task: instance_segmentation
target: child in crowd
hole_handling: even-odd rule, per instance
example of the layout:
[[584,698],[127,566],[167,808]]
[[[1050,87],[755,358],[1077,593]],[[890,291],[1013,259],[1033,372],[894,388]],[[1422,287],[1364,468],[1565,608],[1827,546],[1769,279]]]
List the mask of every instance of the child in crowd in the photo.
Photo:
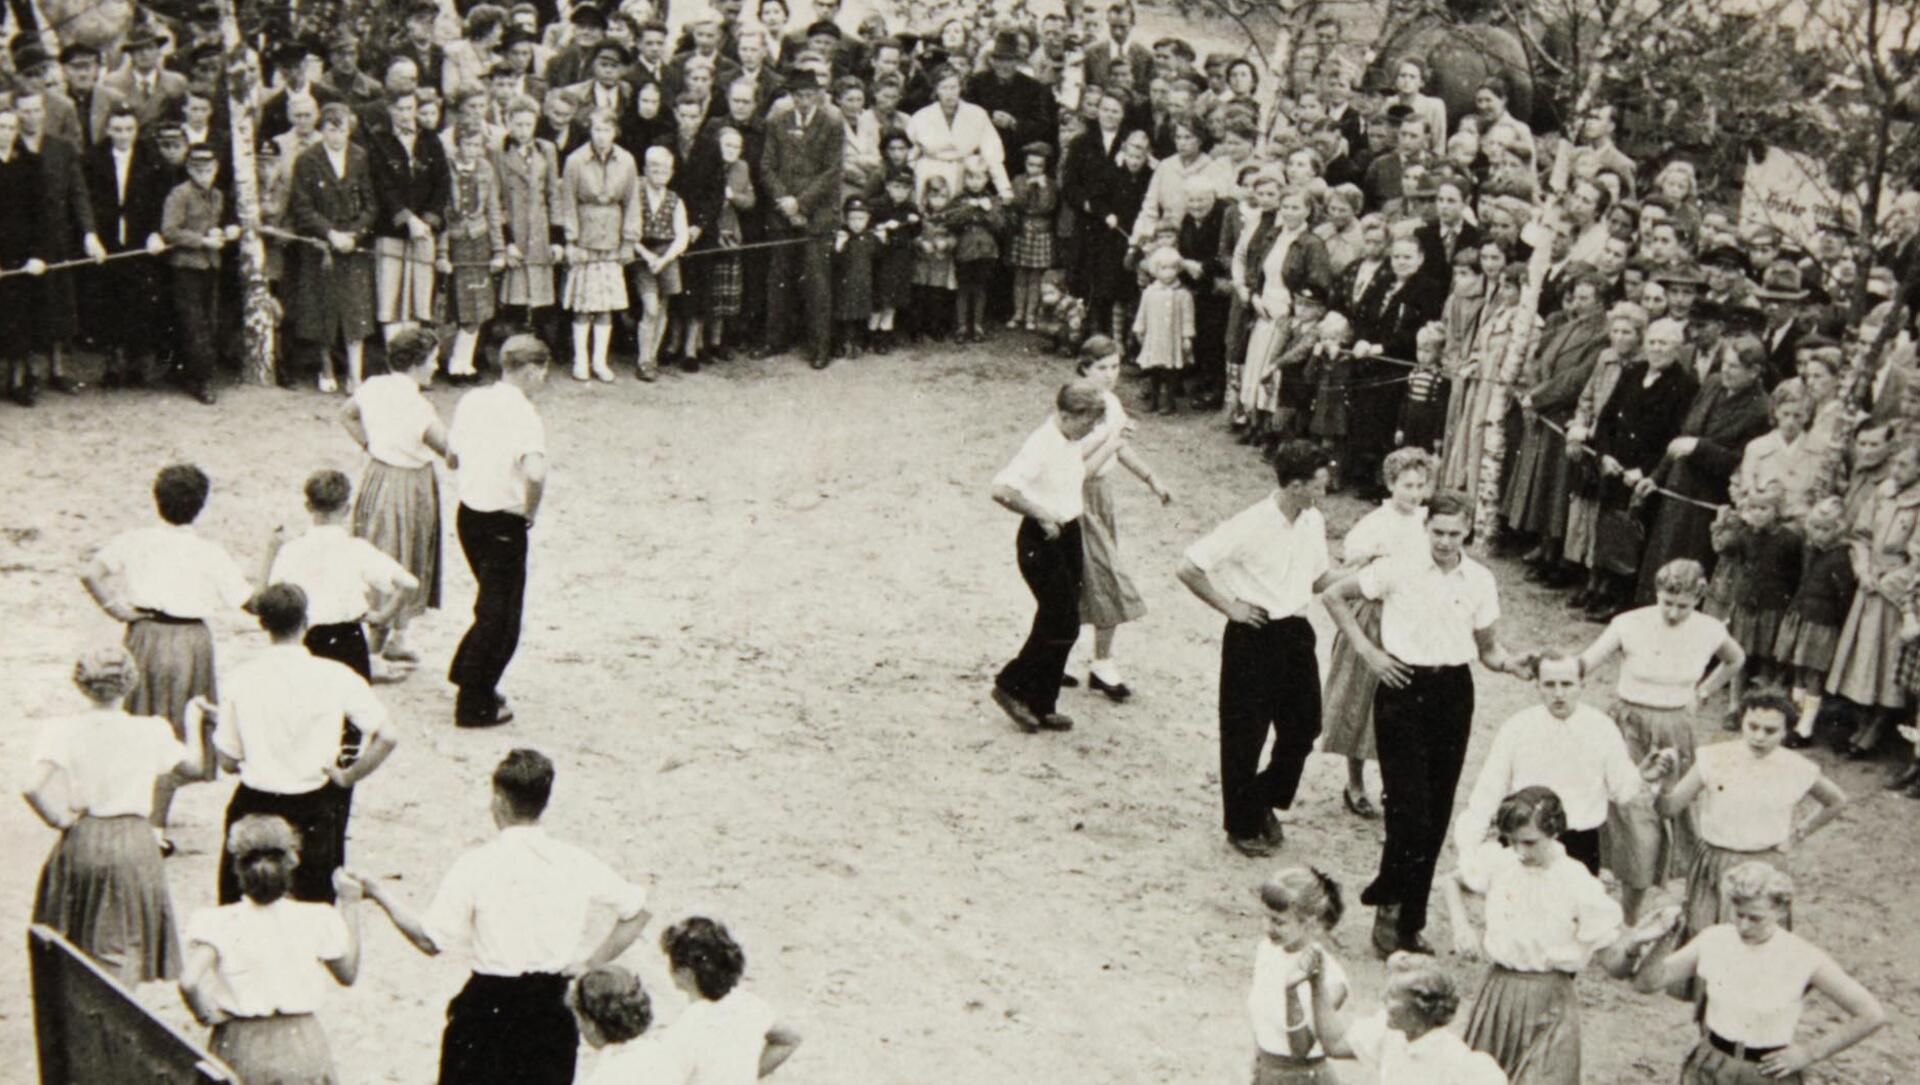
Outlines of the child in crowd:
[[1841,497],[1830,496],[1813,505],[1805,523],[1805,542],[1797,587],[1782,619],[1771,657],[1792,671],[1792,695],[1800,722],[1784,741],[1791,749],[1807,746],[1822,702],[1821,688],[1834,656],[1840,629],[1857,585],[1849,549],[1843,537],[1843,505]]
[[588,125],[589,141],[566,158],[557,217],[566,237],[566,277],[561,302],[573,316],[573,379],[583,382],[595,378],[610,383],[614,378],[608,362],[613,312],[625,312],[630,306],[625,274],[620,261],[629,256],[642,238],[641,185],[632,155],[614,143],[619,120],[612,111],[601,109],[593,112]]
[[1287,867],[1267,879],[1257,892],[1265,911],[1265,936],[1257,943],[1248,1006],[1256,1045],[1254,1081],[1261,1085],[1333,1085],[1336,1080],[1326,1063],[1326,1052],[1320,1042],[1307,981],[1307,957],[1316,955],[1326,1000],[1335,1008],[1344,1005],[1350,992],[1347,978],[1338,961],[1317,944],[1317,938],[1336,927],[1344,909],[1340,887],[1331,877],[1311,867]]
[[1035,141],[1023,149],[1025,170],[1013,183],[1014,230],[1010,245],[1009,260],[1015,271],[1014,294],[1014,313],[1007,326],[1035,330],[1040,318],[1038,296],[1040,279],[1053,265],[1055,219],[1059,204],[1058,189],[1049,173],[1050,145]]
[[873,312],[869,322],[870,347],[874,353],[884,355],[891,350],[897,316],[910,302],[916,260],[914,243],[921,233],[921,217],[912,197],[914,181],[910,168],[890,173],[883,186],[883,194],[872,205],[873,228],[882,242],[874,273]]
[[1177,248],[1165,247],[1153,251],[1141,265],[1153,281],[1143,293],[1132,328],[1141,345],[1138,363],[1152,381],[1148,410],[1171,415],[1177,410],[1178,375],[1192,364],[1195,323],[1193,296],[1179,283],[1183,267]]
[[833,258],[834,286],[833,300],[836,330],[835,356],[858,357],[863,353],[873,309],[875,267],[884,243],[870,228],[870,212],[865,200],[857,196],[849,196],[843,206],[844,228],[836,233]]
[[1330,311],[1322,318],[1317,330],[1317,341],[1309,361],[1309,378],[1313,384],[1313,406],[1307,428],[1310,436],[1323,446],[1337,446],[1345,440],[1348,430],[1347,392],[1349,361],[1348,351],[1354,340],[1354,330],[1350,318],[1338,311]]
[[1440,325],[1431,323],[1420,328],[1416,335],[1416,365],[1409,378],[1401,407],[1396,444],[1436,451],[1443,436],[1447,410],[1448,383],[1440,364],[1446,336]]
[[456,127],[450,168],[451,196],[444,228],[438,237],[438,269],[445,278],[450,298],[449,313],[457,327],[448,361],[448,376],[458,382],[476,375],[474,360],[482,327],[493,318],[495,309],[494,276],[506,266],[502,215],[497,175],[486,155],[487,133],[482,126],[464,122]]
[[[217,402],[212,383],[219,343],[218,290],[222,248],[240,235],[238,225],[221,225],[225,196],[215,184],[220,161],[212,149],[204,146],[192,149],[187,155],[186,180],[175,186],[165,199],[159,233],[170,248],[168,261],[174,285],[175,313],[187,390],[206,405]],[[357,386],[358,372],[349,376],[349,393]]]
[[682,292],[679,258],[691,242],[686,207],[679,194],[668,187],[675,170],[674,152],[663,146],[648,147],[644,161],[644,181],[639,191],[640,243],[634,250],[640,260],[632,266],[632,278],[643,309],[638,332],[638,378],[649,383],[657,379],[659,353],[668,327],[667,300]]
[[718,130],[717,141],[723,173],[723,196],[716,226],[718,247],[723,254],[706,258],[704,281],[707,297],[704,325],[709,359],[726,362],[731,356],[728,340],[728,323],[742,315],[746,285],[744,257],[736,251],[745,240],[742,215],[754,211],[758,202],[750,164],[743,158],[745,143],[743,134],[736,127],[724,126]]
[[1087,312],[1086,302],[1068,293],[1066,273],[1056,269],[1046,272],[1040,284],[1037,306],[1038,329],[1047,340],[1049,347],[1054,353],[1071,357],[1079,352],[1086,324]]
[[927,178],[921,196],[921,231],[914,241],[915,257],[913,280],[917,317],[913,324],[916,338],[937,340],[944,338],[949,330],[957,336],[962,328],[958,323],[947,329],[944,314],[960,312],[955,299],[957,278],[954,254],[957,241],[955,232],[950,223],[951,193],[944,178],[936,176]]
[[1714,541],[1717,552],[1739,554],[1740,566],[1733,585],[1733,604],[1726,624],[1747,654],[1747,666],[1733,676],[1730,694],[1737,704],[1749,677],[1762,682],[1777,682],[1780,676],[1774,653],[1781,622],[1797,589],[1803,550],[1802,538],[1781,521],[1782,489],[1776,483],[1746,494],[1738,505],[1739,520],[1717,532]]
[[1319,341],[1318,326],[1327,313],[1324,293],[1318,285],[1309,283],[1291,293],[1292,310],[1283,341],[1276,355],[1266,363],[1266,370],[1251,405],[1252,420],[1241,439],[1242,443],[1264,445],[1301,435],[1304,419],[1310,416],[1313,400],[1313,382],[1308,376],[1314,351]]
[[953,258],[958,289],[955,312],[955,339],[959,342],[985,342],[985,311],[988,288],[1000,264],[1000,245],[998,237],[1005,224],[1002,202],[992,189],[992,178],[985,162],[975,155],[963,165],[961,193],[947,212],[948,224],[956,234]]

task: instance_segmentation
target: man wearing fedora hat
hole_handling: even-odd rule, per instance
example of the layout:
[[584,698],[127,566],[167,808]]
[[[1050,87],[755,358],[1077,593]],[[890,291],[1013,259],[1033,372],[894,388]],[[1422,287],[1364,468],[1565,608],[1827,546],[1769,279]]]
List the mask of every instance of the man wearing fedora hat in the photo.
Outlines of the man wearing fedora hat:
[[63,47],[59,57],[65,77],[66,88],[64,92],[50,88],[48,92],[51,96],[71,105],[83,131],[82,147],[89,146],[105,139],[108,116],[123,102],[118,95],[101,85],[102,54],[96,47],[75,43]]
[[766,343],[761,354],[781,353],[792,334],[796,316],[805,321],[803,355],[816,370],[830,364],[831,308],[831,236],[840,219],[840,194],[847,144],[847,125],[838,110],[824,99],[824,86],[817,66],[800,66],[788,73],[788,95],[768,113],[760,165],[764,194],[772,203],[769,221],[771,239],[800,242],[772,249],[769,258]]
[[[603,39],[588,57],[588,79],[564,88],[566,94],[578,106],[578,117],[584,118],[602,110],[611,111],[617,119],[617,143],[632,154],[644,154],[646,141],[641,134],[636,102],[637,86],[626,78],[633,56],[624,45]],[[574,125],[585,128],[577,118]]]
[[587,80],[591,75],[592,54],[604,38],[607,25],[606,15],[599,7],[588,3],[578,3],[573,6],[568,18],[570,29],[568,43],[548,63],[544,74],[551,87],[565,87]]
[[183,75],[162,68],[160,63],[163,41],[151,26],[139,26],[130,33],[125,46],[129,60],[128,65],[103,80],[102,85],[132,105],[142,129],[150,129],[164,115],[172,111],[187,92],[187,80]]
[[1811,294],[1804,286],[1801,269],[1791,261],[1777,260],[1767,266],[1760,285],[1754,292],[1754,299],[1760,303],[1767,316],[1767,327],[1762,339],[1767,355],[1765,382],[1770,389],[1792,375],[1795,352],[1799,343],[1810,331],[1812,322],[1804,311]]
[[1753,300],[1753,284],[1746,278],[1747,262],[1743,254],[1733,246],[1721,245],[1707,249],[1701,256],[1699,262],[1707,277],[1707,285],[1703,300],[1724,306],[1745,304]]
[[[300,38],[281,46],[273,54],[274,64],[285,81],[283,86],[268,97],[261,110],[259,135],[271,139],[293,128],[291,106],[297,102],[311,104],[313,114],[316,118],[320,109],[338,97],[319,80],[324,64],[324,50],[320,43],[311,39]],[[395,53],[396,57],[410,54]]]
[[1052,147],[1058,136],[1057,103],[1045,84],[1019,69],[1026,58],[1019,31],[1002,30],[995,35],[987,71],[976,73],[965,82],[963,98],[987,111],[1006,147],[1021,147],[1033,142],[1043,142]]
[[15,97],[38,94],[43,97],[45,114],[44,127],[46,133],[71,143],[76,148],[87,145],[88,139],[73,102],[55,88],[53,74],[56,64],[55,59],[37,43],[29,42],[15,47],[12,54],[16,75]]

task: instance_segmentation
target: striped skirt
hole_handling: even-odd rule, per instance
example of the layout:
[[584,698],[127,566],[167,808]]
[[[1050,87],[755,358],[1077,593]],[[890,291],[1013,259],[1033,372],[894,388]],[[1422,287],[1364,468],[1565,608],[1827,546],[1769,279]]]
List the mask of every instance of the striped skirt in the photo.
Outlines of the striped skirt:
[[1762,1073],[1760,1062],[1739,1059],[1715,1048],[1703,1037],[1687,1058],[1680,1075],[1681,1085],[1800,1085],[1805,1080],[1803,1074],[1796,1073],[1781,1077],[1769,1077]]
[[235,1018],[214,1027],[208,1049],[236,1072],[240,1085],[338,1085],[326,1034],[313,1013],[253,1018]]
[[[1650,889],[1691,866],[1698,845],[1688,811],[1670,820],[1659,817],[1650,795],[1644,792],[1624,805],[1613,804],[1601,832],[1602,862],[1626,888]],[[1695,741],[1688,708],[1653,708],[1615,700],[1610,713],[1620,729],[1630,755],[1636,764],[1653,750],[1668,746],[1680,755],[1676,778],[1683,777],[1695,761]]]
[[1335,1077],[1325,1058],[1300,1059],[1272,1054],[1256,1048],[1251,1085],[1338,1085],[1339,1079]]
[[125,699],[124,708],[131,715],[159,716],[170,720],[177,737],[185,740],[185,715],[187,703],[198,695],[217,700],[212,633],[204,622],[142,619],[129,624],[124,643],[139,668],[139,681]]
[[1579,1009],[1572,975],[1562,972],[1521,972],[1493,964],[1476,998],[1464,1037],[1470,1047],[1493,1056],[1506,1072],[1512,1085],[1579,1085],[1581,1077],[1581,1047]]
[[[1371,761],[1377,757],[1373,718],[1373,700],[1378,681],[1361,658],[1353,643],[1343,635],[1336,635],[1330,650],[1329,666],[1324,685],[1321,752]],[[1357,623],[1370,639],[1377,640],[1379,635],[1381,603],[1363,599],[1349,604]]]
[[147,819],[135,815],[106,818],[83,816],[61,834],[43,867],[36,892],[32,921],[55,928],[128,988],[142,982],[177,979],[182,961],[176,926],[160,852]]
[[431,464],[416,468],[402,468],[371,460],[363,476],[353,511],[353,532],[393,558],[418,580],[420,588],[407,605],[407,613],[417,614],[423,609],[440,607],[442,552],[441,507],[436,473]]
[[1116,529],[1117,521],[1109,478],[1105,476],[1091,476],[1086,479],[1083,488],[1084,515],[1082,519],[1083,577],[1080,604],[1080,620],[1097,628],[1113,628],[1145,616],[1146,606],[1127,573],[1121,568]]

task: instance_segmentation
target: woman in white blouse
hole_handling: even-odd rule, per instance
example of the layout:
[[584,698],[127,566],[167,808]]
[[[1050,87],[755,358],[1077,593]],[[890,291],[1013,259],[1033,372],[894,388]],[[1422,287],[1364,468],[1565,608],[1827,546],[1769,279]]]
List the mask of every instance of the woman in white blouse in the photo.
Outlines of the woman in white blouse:
[[970,156],[978,155],[987,167],[998,195],[1004,200],[1012,198],[1012,185],[1005,168],[1005,148],[987,110],[960,99],[963,75],[955,67],[942,67],[934,75],[935,100],[912,116],[907,131],[918,154],[915,164],[916,193],[923,190],[928,177],[944,177],[951,192],[961,191],[962,166]]
[[397,332],[387,347],[388,373],[367,379],[342,408],[341,424],[369,458],[358,489],[353,512],[353,534],[368,541],[405,567],[420,585],[395,613],[389,625],[373,628],[373,649],[392,662],[411,663],[419,659],[405,644],[405,633],[412,619],[441,603],[441,503],[434,458],[448,455],[447,429],[421,390],[431,384],[438,356],[436,336],[424,329],[410,328]]
[[187,708],[191,741],[184,749],[166,718],[126,713],[120,704],[139,679],[138,667],[125,648],[115,644],[88,652],[74,665],[73,680],[92,705],[86,714],[46,721],[35,746],[25,800],[45,824],[61,833],[42,869],[35,897],[33,921],[57,930],[125,986],[178,976],[181,962],[175,920],[158,843],[148,824],[158,777],[199,779],[210,762],[205,700],[197,697]]
[[213,1027],[209,1049],[235,1071],[243,1085],[337,1085],[326,1034],[315,1017],[329,976],[340,985],[351,985],[357,977],[360,947],[358,907],[362,886],[343,870],[335,870],[336,905],[299,902],[288,896],[299,848],[298,836],[283,818],[250,814],[232,824],[227,844],[244,896],[238,903],[197,911],[187,927],[188,960],[180,991],[197,1021]]
[[759,996],[739,987],[745,965],[744,953],[721,923],[696,916],[675,924],[662,934],[661,944],[670,966],[673,983],[693,1000],[668,1029],[664,1042],[692,1070],[685,1085],[750,1085],[772,1073],[790,1057],[800,1044],[800,1036],[777,1020],[773,1008]]
[[[1635,764],[1661,748],[1674,750],[1676,770],[1683,775],[1692,768],[1696,749],[1691,720],[1694,710],[1744,665],[1745,652],[1720,621],[1698,610],[1708,583],[1699,562],[1679,558],[1662,566],[1656,576],[1656,604],[1618,615],[1580,656],[1581,674],[1593,674],[1616,653],[1622,657],[1611,715],[1619,726]],[[1602,862],[1619,880],[1627,924],[1637,923],[1646,891],[1690,866],[1696,848],[1690,817],[1660,818],[1648,794],[1625,806],[1614,807],[1602,832]],[[1706,668],[1717,659],[1720,665],[1709,675]]]
[[[1465,1039],[1472,1048],[1493,1055],[1513,1080],[1528,1085],[1579,1085],[1581,1074],[1579,1003],[1574,980],[1596,956],[1611,975],[1626,977],[1631,935],[1623,928],[1621,908],[1584,864],[1569,856],[1558,838],[1568,826],[1560,796],[1547,787],[1529,786],[1505,798],[1493,820],[1499,838],[1464,846],[1457,871],[1443,886],[1453,927],[1454,953],[1468,956],[1483,954],[1492,962],[1468,1022]],[[1484,940],[1465,909],[1463,890],[1484,896],[1486,903]]]
[[[1750,861],[1733,868],[1721,883],[1730,911],[1725,922],[1708,928],[1664,960],[1647,965],[1635,978],[1635,988],[1647,994],[1697,979],[1704,985],[1703,1034],[1687,1058],[1680,1076],[1681,1085],[1799,1085],[1805,1069],[1857,1044],[1886,1024],[1886,1014],[1878,1000],[1825,952],[1779,926],[1794,896],[1792,880],[1764,862]],[[1848,1015],[1841,1027],[1811,1043],[1795,1042],[1807,991],[1818,991]]]

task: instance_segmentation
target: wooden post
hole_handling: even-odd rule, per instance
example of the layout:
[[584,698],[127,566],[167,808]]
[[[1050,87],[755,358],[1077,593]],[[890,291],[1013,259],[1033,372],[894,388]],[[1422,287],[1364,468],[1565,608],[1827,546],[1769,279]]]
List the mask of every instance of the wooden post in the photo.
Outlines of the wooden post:
[[255,155],[254,99],[258,75],[248,64],[233,0],[218,0],[224,43],[227,49],[226,74],[230,129],[232,182],[237,220],[242,232],[238,244],[240,264],[246,378],[257,385],[275,384],[278,314],[267,284],[264,243],[259,230],[261,223],[260,194]]

